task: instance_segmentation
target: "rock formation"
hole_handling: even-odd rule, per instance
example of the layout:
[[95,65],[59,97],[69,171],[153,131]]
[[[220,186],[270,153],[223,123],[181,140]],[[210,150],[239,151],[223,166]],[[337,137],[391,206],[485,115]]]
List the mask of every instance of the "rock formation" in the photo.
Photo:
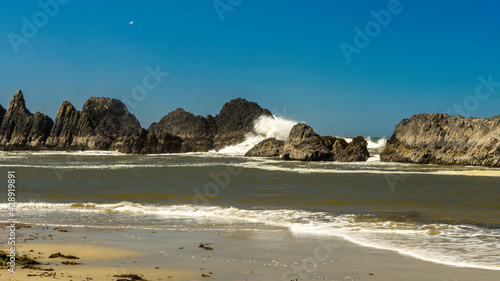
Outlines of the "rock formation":
[[450,116],[446,114],[419,114],[403,120],[396,126],[392,135],[381,155],[381,160],[388,162],[400,162],[424,164],[444,164],[477,165],[495,167],[500,167],[500,115],[488,119],[472,118],[467,118],[460,116]]
[[207,118],[187,112],[180,108],[179,108],[165,116],[157,123],[153,123],[149,129],[157,132],[165,132],[180,137],[183,141],[181,151],[184,152],[208,151],[214,149],[214,137],[216,129],[212,121],[212,125],[207,119],[214,118],[210,114]]
[[333,153],[326,147],[324,139],[316,133],[314,131],[311,127],[303,123],[299,123],[292,128],[289,135],[284,144],[282,157],[286,160],[318,161],[326,161],[333,160]]
[[370,155],[367,146],[367,142],[362,136],[358,136],[349,143],[342,139],[343,141],[337,139],[332,147],[332,151],[334,155],[334,160],[341,162],[350,162],[367,161]]
[[47,147],[54,147],[62,149],[67,149],[71,148],[72,143],[73,139],[78,133],[78,122],[81,116],[81,112],[76,110],[70,102],[64,101],[61,106],[58,112],[52,129],[46,143]]
[[199,151],[218,150],[226,146],[233,145],[242,142],[245,138],[246,134],[253,131],[254,122],[261,116],[272,116],[270,111],[262,108],[256,103],[248,101],[244,99],[239,98],[229,101],[224,105],[219,114],[214,117],[210,115],[206,117],[199,116],[185,111],[179,108],[165,116],[158,123],[153,123],[148,130],[154,130],[157,134],[166,133],[180,137],[182,140],[182,145],[179,152],[194,152]]
[[11,99],[8,110],[4,114],[0,129],[0,145],[4,150],[17,149],[36,149],[44,145],[52,127],[53,123],[51,118],[39,112],[37,112],[33,115],[26,107],[24,98],[21,90],[18,90],[16,94]]
[[43,149],[64,150],[109,150],[127,153],[173,153],[197,151],[207,151],[238,143],[244,140],[246,134],[253,130],[254,121],[262,115],[272,116],[269,110],[261,108],[258,104],[239,98],[226,103],[218,115],[203,117],[177,109],[151,125],[148,129],[143,129],[137,119],[132,115],[121,101],[115,99],[94,97],[89,98],[83,106],[81,111],[76,110],[70,102],[64,101],[61,106],[54,122],[47,116],[41,113],[32,114],[27,110],[22,92],[19,90],[13,97],[7,110],[0,106],[0,149],[5,150]]
[[64,101],[59,110],[53,127],[47,141],[46,147],[63,150],[106,150],[129,151],[134,151],[133,141],[127,138],[139,138],[143,133],[139,121],[132,115],[121,101],[115,99],[91,97],[84,104],[81,112],[76,110],[68,101]]
[[366,141],[363,137],[359,136],[353,139],[352,143],[347,143],[345,139],[328,136],[324,137],[319,136],[311,127],[303,123],[299,123],[294,126],[284,144],[282,156],[284,160],[321,161],[335,161],[344,162],[365,161],[369,158],[369,154]]
[[214,140],[214,146],[217,151],[225,146],[232,145],[242,142],[245,138],[246,133],[253,131],[254,121],[261,116],[272,116],[272,114],[269,110],[261,108],[257,103],[249,102],[244,99],[238,98],[239,99],[234,99],[224,105],[219,114],[215,116],[216,134]]
[[286,142],[273,138],[269,138],[260,142],[251,149],[245,153],[244,157],[277,157],[282,155],[284,144]]

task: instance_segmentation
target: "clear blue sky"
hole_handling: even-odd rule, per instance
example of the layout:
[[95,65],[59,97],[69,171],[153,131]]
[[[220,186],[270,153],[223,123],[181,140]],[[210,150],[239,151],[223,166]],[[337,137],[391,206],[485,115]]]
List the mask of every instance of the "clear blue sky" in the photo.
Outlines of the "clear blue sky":
[[[219,14],[212,0],[196,1],[60,1],[57,8],[52,5],[47,13],[36,1],[2,1],[0,5],[0,102],[5,108],[17,89],[23,89],[29,110],[40,111],[54,118],[63,100],[69,100],[79,110],[90,95],[119,98],[123,95],[130,96],[135,86],[142,86],[149,66],[171,74],[157,85],[150,79],[146,96],[138,96],[130,110],[145,128],[179,106],[198,115],[216,114],[225,102],[237,97],[243,97],[275,112],[312,125],[318,133],[347,136],[390,136],[395,125],[402,119],[418,113],[440,113],[450,110],[455,115],[459,114],[454,105],[462,106],[462,112],[479,117],[489,117],[500,114],[500,50],[500,1],[445,1],[401,0],[398,7],[394,1],[325,0],[301,1],[219,0]],[[355,39],[355,26],[364,32],[369,28],[369,44]],[[357,50],[347,60],[340,45],[343,41]],[[488,88],[478,80],[479,75],[487,80],[490,73],[492,82]],[[381,12],[381,22],[374,25],[372,12]],[[391,14],[390,21],[382,16]],[[31,23],[37,30],[29,29]]]

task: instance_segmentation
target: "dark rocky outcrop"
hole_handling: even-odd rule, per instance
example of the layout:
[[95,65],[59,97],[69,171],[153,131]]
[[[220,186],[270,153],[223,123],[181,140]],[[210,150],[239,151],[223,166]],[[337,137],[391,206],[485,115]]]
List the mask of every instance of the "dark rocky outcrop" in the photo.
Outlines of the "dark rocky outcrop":
[[333,154],[327,147],[323,138],[316,133],[314,131],[311,127],[303,123],[299,123],[292,128],[288,137],[284,144],[282,157],[286,160],[318,161],[326,161],[333,160]]
[[142,149],[137,144],[145,134],[142,129],[138,120],[132,115],[121,101],[115,99],[91,97],[84,104],[81,112],[76,110],[67,100],[63,102],[58,112],[55,123],[50,133],[47,143],[47,147],[62,150],[71,150],[75,149],[84,150],[115,150],[129,153],[138,152]]
[[170,148],[178,152],[191,152],[217,150],[227,146],[236,144],[244,141],[246,134],[253,131],[254,122],[261,116],[272,116],[270,111],[262,108],[256,103],[248,101],[244,99],[238,98],[230,101],[224,105],[219,114],[214,117],[210,115],[204,117],[187,112],[180,108],[175,110],[162,118],[159,122],[152,124],[148,130],[154,131],[156,135],[160,135],[167,138],[169,142],[176,141],[169,136],[176,136],[182,139],[181,147],[178,148],[177,143]]
[[71,147],[73,139],[78,133],[78,123],[82,112],[76,110],[72,104],[68,101],[64,101],[61,106],[58,112],[52,129],[46,143],[47,146],[53,148],[69,149]]
[[244,99],[238,98],[239,99],[234,99],[224,105],[219,114],[215,116],[216,134],[214,140],[214,146],[217,151],[225,146],[232,145],[242,142],[245,138],[246,133],[252,132],[255,120],[262,116],[272,116],[272,113],[268,110],[261,107],[256,103],[248,101]]
[[21,90],[18,90],[16,94],[11,99],[8,110],[4,114],[0,129],[0,147],[5,150],[16,149],[37,149],[45,145],[45,142],[53,125],[53,122],[51,118],[39,112],[32,114],[26,107],[24,98]]
[[207,118],[187,112],[180,108],[179,108],[163,117],[158,123],[154,123],[150,129],[156,132],[163,132],[180,137],[183,141],[181,151],[184,152],[208,151],[214,149],[214,138],[216,129],[214,125],[213,117],[209,115]]
[[90,97],[83,106],[81,114],[77,124],[77,134],[73,137],[72,146],[93,150],[108,150],[114,141],[131,130],[141,130],[140,122],[132,115],[121,101],[115,99]]
[[367,142],[362,136],[358,136],[349,143],[342,139],[336,140],[332,147],[332,151],[334,155],[334,160],[341,162],[352,162],[367,161],[370,156],[367,146]]
[[244,157],[277,157],[282,155],[284,144],[285,142],[281,140],[278,140],[274,138],[269,138],[260,142],[251,149],[245,153]]
[[183,144],[182,146],[183,140],[179,137],[171,134],[166,130],[162,126],[162,124],[154,123],[149,127],[145,143],[141,153],[153,154],[162,153],[178,153],[182,152]]
[[493,167],[500,167],[500,115],[488,119],[472,118],[467,118],[460,116],[450,116],[446,114],[420,114],[401,121],[395,128],[392,136],[381,154],[381,160],[388,162],[400,162],[424,164],[444,164],[477,165]]
[[329,136],[323,137],[319,136],[310,126],[302,123],[294,125],[284,145],[282,157],[286,160],[319,161],[336,161],[343,162],[366,161],[369,157],[369,153],[367,147],[367,141],[361,136],[354,138],[352,142],[348,143],[344,139]]

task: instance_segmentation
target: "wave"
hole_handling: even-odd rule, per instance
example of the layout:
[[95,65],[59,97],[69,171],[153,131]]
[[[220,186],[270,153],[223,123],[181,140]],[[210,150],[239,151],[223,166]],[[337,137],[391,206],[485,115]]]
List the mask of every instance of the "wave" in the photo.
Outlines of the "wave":
[[387,139],[384,137],[380,138],[376,141],[373,141],[371,137],[370,136],[366,137],[367,144],[368,143],[368,145],[367,145],[368,149],[380,149],[384,148],[387,142]]
[[245,140],[241,143],[232,146],[228,146],[218,151],[220,153],[234,155],[243,155],[249,150],[257,144],[263,140],[269,138],[275,138],[279,140],[286,140],[292,127],[299,122],[293,120],[287,119],[283,117],[273,116],[274,117],[266,116],[261,116],[255,121],[253,131],[249,133],[245,136]]
[[[360,245],[394,251],[423,260],[454,266],[500,270],[500,261],[498,257],[500,229],[467,224],[442,223],[433,221],[426,223],[422,218],[420,223],[367,215],[339,214],[306,211],[298,209],[243,209],[231,207],[183,205],[147,205],[129,202],[123,202],[111,204],[81,203],[18,203],[17,210],[22,218],[31,218],[24,223],[40,223],[55,224],[54,219],[60,218],[62,224],[82,227],[82,222],[106,221],[107,216],[113,216],[126,226],[127,222],[148,221],[148,217],[154,218],[164,226],[166,219],[178,222],[182,219],[196,219],[205,224],[209,221],[231,224],[238,223],[251,223],[286,228],[295,233],[324,236],[337,236]],[[74,216],[73,224],[68,224],[68,216]],[[0,204],[0,209],[7,209],[7,204]]]

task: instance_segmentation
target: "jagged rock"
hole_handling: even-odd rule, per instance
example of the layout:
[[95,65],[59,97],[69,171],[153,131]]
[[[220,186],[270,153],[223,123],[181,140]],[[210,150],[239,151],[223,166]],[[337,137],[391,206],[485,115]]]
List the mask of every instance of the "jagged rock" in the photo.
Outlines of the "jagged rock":
[[166,130],[162,126],[162,124],[154,123],[149,127],[145,143],[141,153],[153,154],[164,153],[178,153],[182,152],[183,144],[183,140],[179,137],[171,134]]
[[129,128],[120,134],[112,143],[109,148],[109,150],[129,154],[136,154],[143,153],[144,146],[146,142],[148,131],[142,128],[138,129],[133,129]]
[[64,101],[59,109],[54,123],[49,117],[38,112],[34,116],[26,109],[22,92],[18,91],[13,97],[7,111],[0,106],[0,149],[44,149],[67,150],[112,150],[127,153],[173,153],[217,149],[243,141],[247,133],[252,131],[256,119],[263,115],[272,116],[269,110],[261,108],[258,104],[239,98],[225,104],[219,114],[214,117],[209,115],[205,118],[178,109],[162,118],[158,123],[154,123],[146,130],[141,127],[137,119],[132,115],[121,101],[115,99],[91,97],[85,103],[81,111],[76,110],[70,102]]
[[21,90],[18,90],[9,103],[9,109],[5,112],[0,129],[0,145],[5,149],[38,149],[45,144],[47,138],[53,125],[53,122],[51,118],[39,112],[34,115],[26,108],[25,101]]
[[286,160],[318,161],[324,161],[333,160],[333,153],[326,147],[325,140],[320,136],[309,126],[303,123],[299,123],[292,128],[288,137],[284,144],[282,157]]
[[500,167],[500,115],[488,119],[472,118],[467,118],[460,116],[450,116],[446,114],[419,114],[403,120],[395,128],[393,134],[381,154],[381,160],[388,162],[400,162],[424,164],[444,164],[477,165],[495,167]]
[[339,142],[340,147],[343,149],[344,149],[347,147],[348,143],[343,138],[339,138],[330,136],[324,136],[326,137],[321,137],[324,139],[325,145],[328,149],[332,150],[336,142]]
[[[1,126],[4,116],[6,112],[6,110],[1,104],[0,107],[0,126]],[[1,134],[0,137],[1,139]]]
[[270,111],[261,107],[256,103],[248,101],[244,99],[238,98],[239,99],[234,99],[224,105],[219,114],[215,116],[215,122],[217,130],[214,140],[214,148],[217,150],[229,145],[233,145],[241,142],[245,139],[245,135],[249,132],[252,132],[255,120],[262,116],[272,116]]
[[179,108],[163,117],[155,126],[156,130],[161,130],[179,137],[183,139],[181,152],[204,151],[208,151],[214,149],[214,136],[215,128],[211,127],[214,124],[212,120],[208,121],[207,119],[214,118],[210,116],[206,118],[187,112],[180,108]]
[[55,120],[54,125],[46,142],[47,147],[53,148],[55,147],[63,149],[70,149],[73,139],[78,133],[78,123],[82,112],[76,110],[72,104],[68,101],[64,101],[61,106],[58,112]]
[[338,139],[333,146],[332,151],[333,152],[335,161],[342,162],[350,162],[367,161],[370,155],[367,146],[367,141],[361,136],[354,138],[349,144],[343,139]]
[[121,101],[114,99],[99,97],[91,97],[84,103],[77,127],[77,134],[73,137],[72,146],[77,147],[82,147],[91,150],[107,150],[111,147],[112,142],[122,135],[128,130],[132,129],[137,130],[141,129],[139,121],[132,115]]
[[284,143],[286,142],[273,138],[269,138],[262,141],[257,144],[251,149],[245,153],[244,157],[277,157],[281,155],[283,151]]

